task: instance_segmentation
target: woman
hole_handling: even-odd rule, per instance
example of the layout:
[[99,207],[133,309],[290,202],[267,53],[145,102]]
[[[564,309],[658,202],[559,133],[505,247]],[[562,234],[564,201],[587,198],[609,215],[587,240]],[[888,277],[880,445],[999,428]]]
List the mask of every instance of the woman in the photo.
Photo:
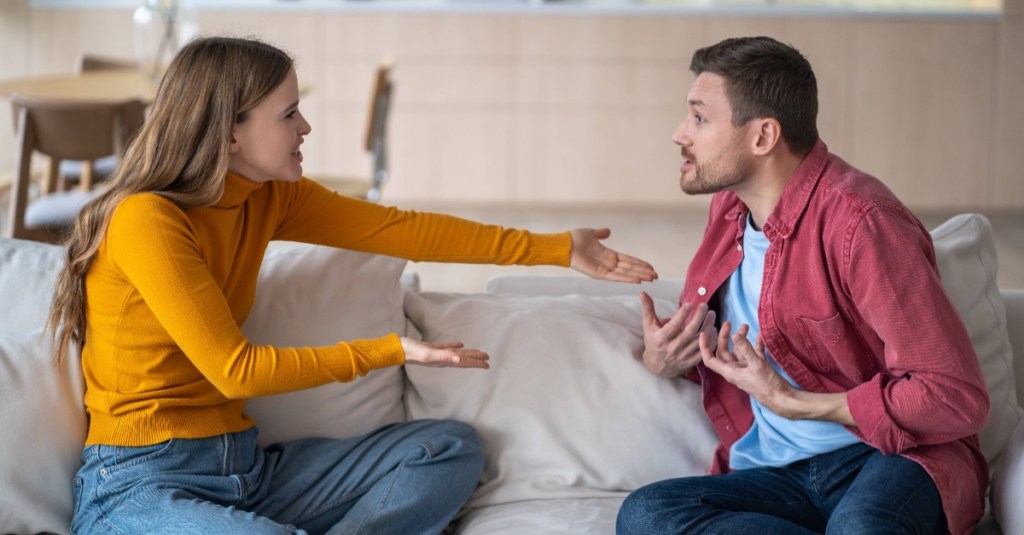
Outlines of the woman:
[[487,369],[488,354],[454,343],[425,343],[393,335],[320,347],[284,348],[251,345],[239,329],[251,306],[262,257],[269,240],[303,241],[419,260],[568,265],[593,277],[636,282],[656,277],[650,265],[602,246],[607,230],[580,229],[554,236],[482,225],[447,216],[401,211],[339,196],[302,177],[301,143],[311,128],[298,109],[297,78],[290,58],[279,49],[253,40],[208,37],[190,43],[175,58],[164,77],[148,119],[112,179],[111,188],[83,210],[68,241],[67,262],[59,278],[49,323],[59,343],[59,358],[65,358],[72,342],[81,346],[89,427],[82,467],[74,481],[73,533],[438,533],[452,519],[474,488],[483,465],[480,447],[472,428],[453,421],[413,421],[347,440],[309,439],[259,449],[254,424],[243,412],[245,399],[351,380],[376,368],[403,364]]

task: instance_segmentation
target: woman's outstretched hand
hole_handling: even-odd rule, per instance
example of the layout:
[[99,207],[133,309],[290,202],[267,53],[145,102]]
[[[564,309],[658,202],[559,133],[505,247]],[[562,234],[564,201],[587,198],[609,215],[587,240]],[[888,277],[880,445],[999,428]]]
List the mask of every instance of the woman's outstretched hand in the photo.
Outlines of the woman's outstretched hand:
[[477,368],[488,369],[489,354],[478,350],[464,348],[462,342],[427,342],[414,340],[406,337],[400,337],[401,343],[405,354],[406,364],[412,364],[433,367]]
[[622,282],[638,283],[657,279],[657,274],[652,266],[643,260],[615,251],[604,246],[600,241],[609,237],[611,233],[607,228],[598,229],[580,228],[571,231],[572,239],[572,246],[570,267],[593,278]]

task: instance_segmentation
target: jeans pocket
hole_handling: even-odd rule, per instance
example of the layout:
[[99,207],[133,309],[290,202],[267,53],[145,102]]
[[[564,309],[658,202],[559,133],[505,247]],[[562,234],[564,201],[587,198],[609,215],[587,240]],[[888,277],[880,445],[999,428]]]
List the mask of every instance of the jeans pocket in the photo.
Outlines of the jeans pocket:
[[72,483],[72,497],[73,517],[79,514],[81,507],[84,482],[82,477],[74,477]]

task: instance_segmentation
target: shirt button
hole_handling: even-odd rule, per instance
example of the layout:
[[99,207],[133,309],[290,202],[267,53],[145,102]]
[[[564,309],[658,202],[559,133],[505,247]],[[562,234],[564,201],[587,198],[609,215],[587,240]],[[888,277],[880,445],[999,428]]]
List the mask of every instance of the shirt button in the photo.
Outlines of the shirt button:
[[101,469],[100,472],[101,476],[107,476],[108,472],[107,469]]
[[698,295],[702,296],[706,295],[707,291],[705,287],[701,286],[703,287],[699,287],[697,291]]

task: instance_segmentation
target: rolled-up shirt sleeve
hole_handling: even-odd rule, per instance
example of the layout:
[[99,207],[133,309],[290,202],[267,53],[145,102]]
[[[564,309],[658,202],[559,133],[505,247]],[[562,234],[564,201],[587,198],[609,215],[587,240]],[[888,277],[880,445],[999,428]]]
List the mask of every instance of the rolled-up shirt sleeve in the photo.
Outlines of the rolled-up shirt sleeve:
[[884,345],[883,371],[848,392],[848,406],[864,440],[886,454],[900,453],[917,446],[949,442],[978,433],[986,423],[989,411],[989,398],[978,360],[962,320],[942,287],[929,234],[909,217],[880,212],[884,208],[872,208],[862,218],[851,222],[844,250],[847,290],[864,320],[873,328]]

